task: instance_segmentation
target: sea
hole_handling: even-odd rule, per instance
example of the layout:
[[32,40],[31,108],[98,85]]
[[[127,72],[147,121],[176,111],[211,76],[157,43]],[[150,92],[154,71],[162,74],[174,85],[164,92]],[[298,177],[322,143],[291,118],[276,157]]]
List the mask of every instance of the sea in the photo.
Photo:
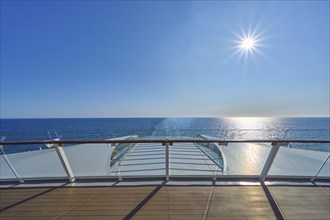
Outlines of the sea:
[[[330,118],[275,118],[253,117],[230,117],[225,118],[53,118],[31,119],[0,119],[0,139],[7,141],[49,140],[55,138],[59,138],[63,140],[101,140],[130,135],[138,135],[140,139],[147,138],[193,138],[201,134],[224,139],[229,140],[268,139],[285,139],[314,140],[330,140]],[[47,147],[42,145],[19,145],[17,146],[10,145],[2,147],[6,154],[12,153],[42,149]],[[291,147],[330,152],[330,144],[293,144],[288,145]]]

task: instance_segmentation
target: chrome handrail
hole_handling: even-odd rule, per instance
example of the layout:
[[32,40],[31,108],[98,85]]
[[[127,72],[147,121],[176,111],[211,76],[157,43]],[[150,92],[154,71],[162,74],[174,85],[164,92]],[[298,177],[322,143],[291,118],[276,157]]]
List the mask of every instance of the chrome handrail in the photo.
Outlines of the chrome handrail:
[[138,139],[134,140],[50,140],[42,141],[38,140],[24,141],[0,141],[0,145],[8,145],[41,144],[56,144],[60,145],[67,144],[99,144],[103,143],[108,144],[133,143],[160,143],[164,145],[164,147],[166,143],[174,144],[172,143],[222,143],[220,144],[227,143],[278,143],[282,142],[295,143],[330,143],[330,140],[312,140],[290,139],[257,139],[235,140],[213,139],[201,140],[203,139]]

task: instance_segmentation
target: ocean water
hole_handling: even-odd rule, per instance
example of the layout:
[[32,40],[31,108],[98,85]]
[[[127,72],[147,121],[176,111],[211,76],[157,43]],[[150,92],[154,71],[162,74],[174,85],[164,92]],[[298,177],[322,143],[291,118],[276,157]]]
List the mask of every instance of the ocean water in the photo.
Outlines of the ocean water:
[[[89,139],[96,140],[100,140],[129,135],[137,135],[141,138],[160,137],[194,137],[195,135],[202,134],[227,139],[299,139],[309,139],[330,140],[330,118],[256,118],[252,117],[244,118],[239,117],[237,118],[100,118],[46,119],[0,119],[0,137],[5,137],[7,141],[48,140],[57,136],[64,140],[75,140],[73,139],[85,140]],[[5,153],[10,153],[29,150],[37,150],[46,146],[4,146]],[[291,147],[310,149],[330,152],[329,144],[298,144]]]

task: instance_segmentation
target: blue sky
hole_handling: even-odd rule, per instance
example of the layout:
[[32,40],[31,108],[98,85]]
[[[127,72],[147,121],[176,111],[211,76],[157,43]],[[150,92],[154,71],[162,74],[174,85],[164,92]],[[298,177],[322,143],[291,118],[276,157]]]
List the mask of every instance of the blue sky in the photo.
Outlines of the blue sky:
[[[329,43],[329,1],[255,1],[218,1],[159,1],[1,1],[1,97],[0,118],[61,117],[161,117],[199,116],[206,117],[245,116],[268,116],[272,117],[295,116],[330,116]],[[249,53],[240,50],[241,39],[250,34],[256,43]]]

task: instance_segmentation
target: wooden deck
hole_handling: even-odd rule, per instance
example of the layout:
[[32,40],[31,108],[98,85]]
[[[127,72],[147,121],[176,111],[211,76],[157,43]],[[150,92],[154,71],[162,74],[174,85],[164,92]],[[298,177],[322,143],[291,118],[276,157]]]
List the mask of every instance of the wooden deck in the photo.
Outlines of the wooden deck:
[[165,219],[269,219],[278,219],[274,212],[274,204],[278,208],[285,219],[330,219],[330,192],[329,187],[307,186],[268,186],[267,188],[275,201],[272,202],[262,186],[161,186],[121,186],[99,187],[66,187],[20,188],[0,189],[0,220],[11,219],[77,219],[81,220],[88,219],[154,219],[158,220]]

